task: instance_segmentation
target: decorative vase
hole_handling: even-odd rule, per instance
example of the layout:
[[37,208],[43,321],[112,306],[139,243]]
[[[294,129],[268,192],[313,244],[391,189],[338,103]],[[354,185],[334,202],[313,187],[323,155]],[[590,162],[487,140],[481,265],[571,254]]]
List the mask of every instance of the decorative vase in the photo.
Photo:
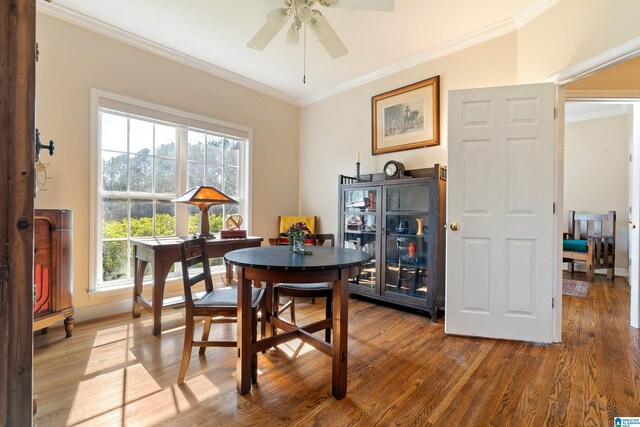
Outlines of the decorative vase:
[[421,218],[416,218],[417,226],[417,230],[416,235],[423,235],[423,219]]
[[294,236],[293,236],[289,238],[289,249],[290,253],[295,254],[299,254],[303,255],[306,254],[304,241],[304,237]]

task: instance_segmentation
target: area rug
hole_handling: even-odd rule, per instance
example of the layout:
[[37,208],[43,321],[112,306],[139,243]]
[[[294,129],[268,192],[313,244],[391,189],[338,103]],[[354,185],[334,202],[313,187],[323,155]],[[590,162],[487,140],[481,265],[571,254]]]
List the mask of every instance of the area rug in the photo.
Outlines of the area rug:
[[587,294],[589,290],[590,283],[585,281],[567,279],[563,279],[563,295],[571,296],[575,296],[583,298],[586,298]]

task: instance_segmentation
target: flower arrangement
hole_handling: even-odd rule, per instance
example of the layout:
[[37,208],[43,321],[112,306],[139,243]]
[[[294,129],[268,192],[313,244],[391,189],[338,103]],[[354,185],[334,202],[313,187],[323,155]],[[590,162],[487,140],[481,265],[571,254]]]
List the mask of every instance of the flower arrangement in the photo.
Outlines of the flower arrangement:
[[289,248],[290,252],[294,254],[310,255],[313,253],[306,250],[304,242],[306,237],[312,233],[304,222],[298,222],[293,224],[288,228],[286,233],[289,243]]

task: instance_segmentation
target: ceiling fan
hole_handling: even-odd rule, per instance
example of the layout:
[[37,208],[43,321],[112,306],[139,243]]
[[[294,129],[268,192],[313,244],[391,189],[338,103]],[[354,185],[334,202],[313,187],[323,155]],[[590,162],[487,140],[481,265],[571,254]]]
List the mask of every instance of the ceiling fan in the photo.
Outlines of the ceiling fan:
[[283,0],[283,7],[271,10],[267,15],[267,21],[246,45],[257,50],[263,50],[284,26],[288,19],[292,21],[286,36],[286,41],[291,44],[297,45],[300,31],[303,25],[307,25],[322,44],[332,58],[337,58],[347,54],[347,49],[321,12],[312,7],[316,4],[327,7],[385,11],[393,11],[395,0]]

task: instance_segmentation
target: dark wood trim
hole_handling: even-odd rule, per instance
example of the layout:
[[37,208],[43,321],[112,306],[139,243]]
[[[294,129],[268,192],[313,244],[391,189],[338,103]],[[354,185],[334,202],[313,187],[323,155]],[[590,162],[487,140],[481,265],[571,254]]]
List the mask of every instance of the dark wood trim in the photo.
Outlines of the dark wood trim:
[[32,405],[33,285],[34,154],[35,86],[35,0],[9,0],[0,2],[0,87],[0,207],[0,265],[8,266],[8,280],[0,282],[0,426],[23,426],[32,424]]

